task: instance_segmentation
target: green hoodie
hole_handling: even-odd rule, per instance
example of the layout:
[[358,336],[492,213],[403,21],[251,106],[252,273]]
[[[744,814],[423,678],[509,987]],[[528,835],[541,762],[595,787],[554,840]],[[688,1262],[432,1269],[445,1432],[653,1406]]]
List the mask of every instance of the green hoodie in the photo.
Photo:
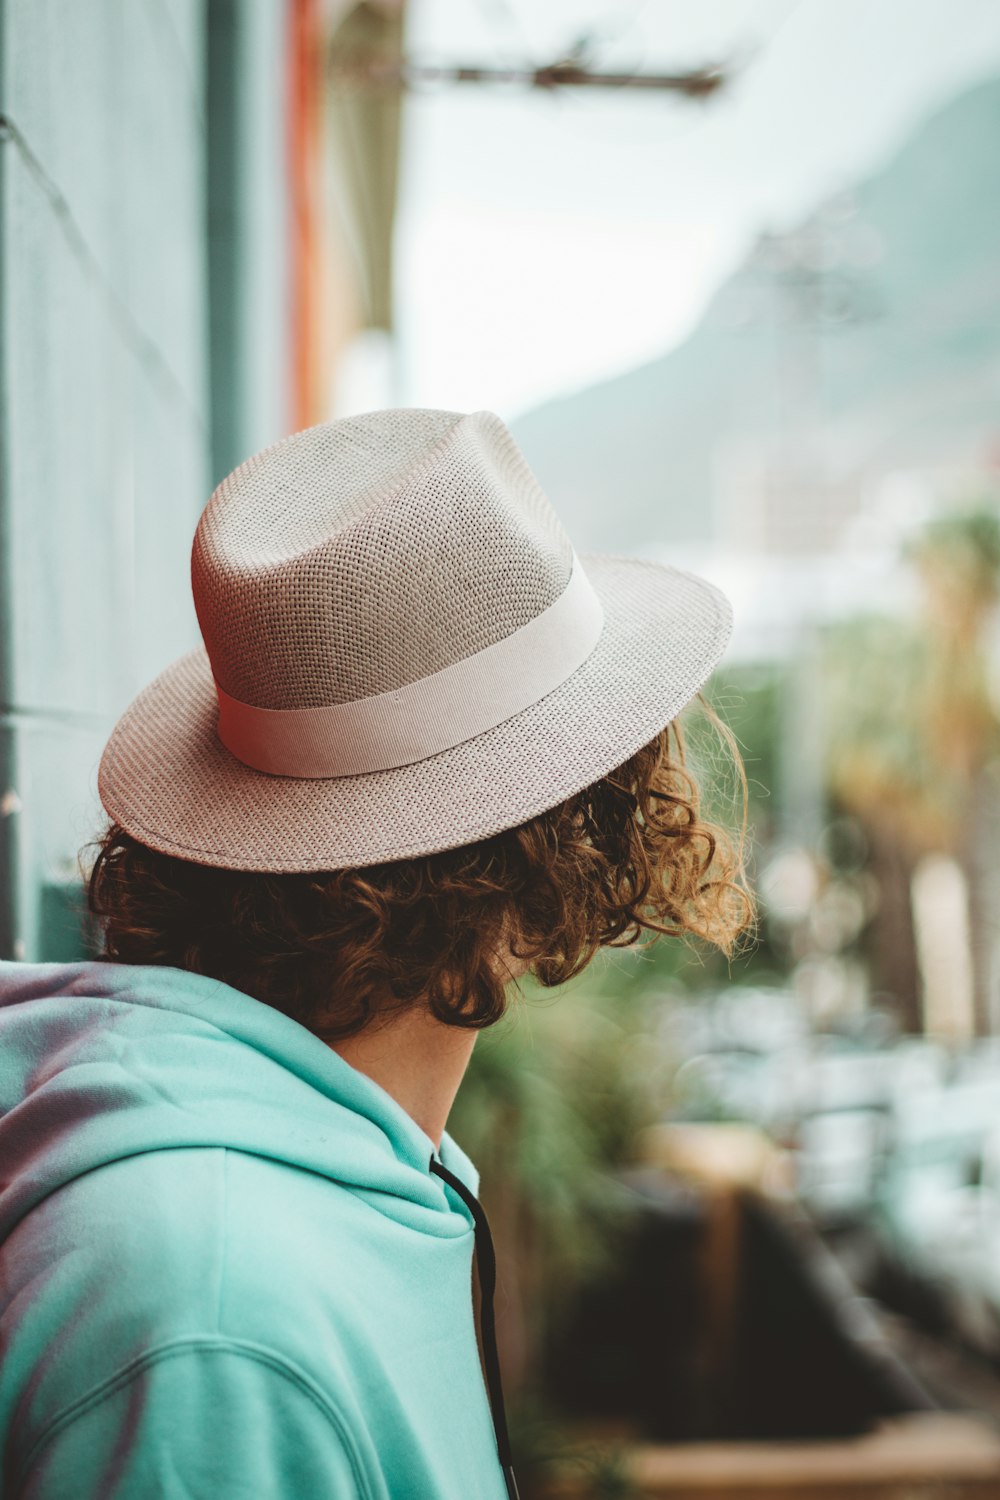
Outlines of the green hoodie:
[[[294,1020],[227,985],[179,970],[93,962],[64,965],[0,964],[0,1435],[4,1500],[321,1500],[503,1500],[514,1494],[492,1334],[492,1259],[474,1166],[446,1132],[439,1148],[391,1096]],[[471,1293],[472,1255],[478,1242],[484,1299],[483,1342],[496,1425],[479,1360]]]

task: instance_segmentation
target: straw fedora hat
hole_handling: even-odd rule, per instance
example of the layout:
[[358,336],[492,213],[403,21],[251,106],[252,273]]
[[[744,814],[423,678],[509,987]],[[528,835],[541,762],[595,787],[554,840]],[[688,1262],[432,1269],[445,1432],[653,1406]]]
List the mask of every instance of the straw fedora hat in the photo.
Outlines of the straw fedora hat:
[[529,820],[614,770],[659,732],[697,692],[722,654],[732,626],[729,604],[712,584],[669,566],[611,556],[579,556],[505,425],[493,414],[398,408],[326,423],[295,433],[241,464],[214,491],[198,523],[192,554],[193,596],[204,643],[167,667],[135,699],[115,726],[100,761],[98,785],[105,811],[142,844],[195,863],[256,871],[309,871],[370,865],[469,844]]

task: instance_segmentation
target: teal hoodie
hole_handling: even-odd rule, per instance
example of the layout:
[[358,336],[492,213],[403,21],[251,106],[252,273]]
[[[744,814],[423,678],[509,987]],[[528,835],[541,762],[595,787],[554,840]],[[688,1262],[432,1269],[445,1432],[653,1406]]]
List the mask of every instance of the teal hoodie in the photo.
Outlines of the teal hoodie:
[[[0,1435],[4,1500],[334,1500],[503,1500],[517,1493],[509,1465],[492,1323],[492,1247],[479,1204],[477,1169],[446,1132],[439,1148],[391,1096],[297,1022],[223,983],[174,969],[91,962],[66,965],[0,964]],[[477,1245],[483,1297],[484,1384],[472,1304],[472,1257]]]

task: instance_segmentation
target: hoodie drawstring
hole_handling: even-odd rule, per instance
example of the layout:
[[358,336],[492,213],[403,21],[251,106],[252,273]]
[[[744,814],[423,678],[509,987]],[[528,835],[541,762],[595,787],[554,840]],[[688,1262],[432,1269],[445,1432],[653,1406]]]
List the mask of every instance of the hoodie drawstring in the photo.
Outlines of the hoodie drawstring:
[[475,1249],[481,1293],[480,1316],[486,1379],[499,1457],[505,1480],[509,1500],[520,1500],[513,1471],[506,1420],[500,1369],[495,1336],[494,1293],[496,1278],[496,1258],[491,1234],[486,1215],[480,1203],[463,1183],[432,1155],[429,1170],[445,1180],[461,1198],[473,1215],[475,1230]]

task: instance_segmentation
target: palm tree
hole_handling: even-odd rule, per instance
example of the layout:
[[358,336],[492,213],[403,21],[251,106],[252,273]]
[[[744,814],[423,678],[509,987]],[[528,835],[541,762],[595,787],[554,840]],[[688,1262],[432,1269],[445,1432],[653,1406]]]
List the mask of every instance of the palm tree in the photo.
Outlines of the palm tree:
[[990,1030],[988,985],[994,939],[986,901],[997,878],[997,856],[982,836],[997,798],[993,765],[999,743],[997,714],[989,686],[988,631],[1000,590],[1000,519],[992,505],[942,517],[925,529],[907,550],[922,583],[922,608],[917,619],[903,621],[874,616],[836,627],[826,636],[827,781],[834,800],[861,820],[871,840],[874,869],[882,888],[882,912],[876,923],[876,979],[897,995],[905,1025],[918,1030],[920,1014],[909,892],[914,865],[927,852],[946,852],[960,862],[968,879],[975,982],[975,1025],[980,1034]]

